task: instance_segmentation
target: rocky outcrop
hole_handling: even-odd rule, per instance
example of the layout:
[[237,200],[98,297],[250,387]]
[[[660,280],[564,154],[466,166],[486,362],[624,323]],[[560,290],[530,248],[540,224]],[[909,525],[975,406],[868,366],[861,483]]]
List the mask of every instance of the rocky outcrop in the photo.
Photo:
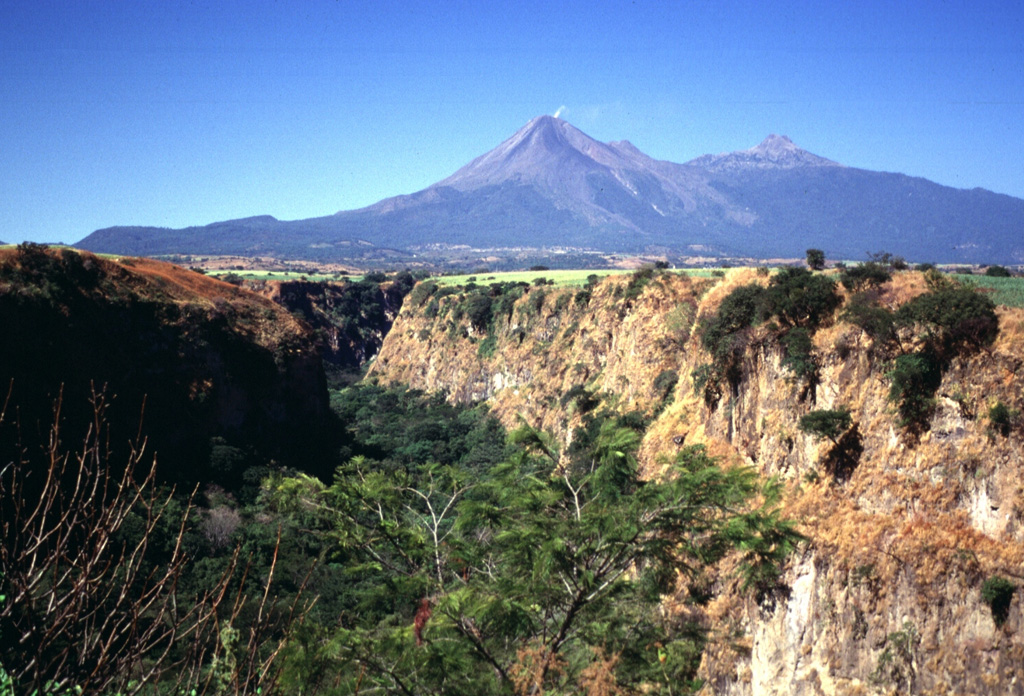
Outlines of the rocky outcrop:
[[[855,326],[836,319],[814,334],[814,354],[820,367],[816,384],[799,379],[783,366],[783,352],[766,327],[751,330],[737,382],[712,406],[693,388],[692,371],[709,360],[693,333],[694,321],[713,312],[731,288],[764,280],[752,271],[735,271],[719,282],[660,274],[640,284],[635,277],[609,278],[591,289],[531,287],[488,327],[476,327],[459,309],[466,300],[459,294],[409,304],[400,314],[370,373],[380,380],[405,383],[461,401],[490,400],[493,412],[511,426],[520,418],[569,438],[576,401],[561,398],[575,387],[611,394],[619,408],[637,408],[656,415],[641,446],[642,462],[652,476],[681,443],[702,443],[729,462],[750,465],[785,482],[785,512],[798,520],[808,540],[787,570],[780,592],[758,599],[721,580],[715,597],[703,610],[715,638],[702,667],[710,694],[1024,694],[1024,618],[1020,586],[1024,581],[1024,456],[1021,428],[997,433],[987,415],[993,403],[1024,411],[1024,396],[1017,376],[1024,362],[1024,311],[999,307],[1000,335],[993,345],[947,365],[927,426],[917,436],[900,427],[888,396],[890,355]],[[799,418],[812,410],[848,408],[855,426],[845,435],[846,461],[837,469],[833,444],[800,431]],[[906,272],[884,287],[881,302],[892,308],[925,290],[921,275]],[[992,595],[999,586],[1008,603],[1000,609]]]

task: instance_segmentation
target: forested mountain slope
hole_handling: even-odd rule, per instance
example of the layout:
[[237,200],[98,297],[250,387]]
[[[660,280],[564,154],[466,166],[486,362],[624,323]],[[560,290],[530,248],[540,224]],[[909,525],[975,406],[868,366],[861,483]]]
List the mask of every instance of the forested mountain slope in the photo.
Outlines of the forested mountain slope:
[[[653,477],[682,446],[695,444],[785,482],[785,513],[796,518],[808,541],[791,560],[782,591],[759,597],[738,591],[735,581],[718,581],[700,612],[718,640],[705,655],[701,671],[715,694],[1024,693],[1019,674],[1024,648],[1020,584],[1024,581],[1024,432],[1019,421],[1024,399],[1018,376],[1024,363],[1024,311],[996,306],[940,276],[868,266],[842,278],[789,270],[775,275],[736,269],[720,280],[692,279],[649,269],[579,288],[509,285],[448,290],[426,281],[411,292],[370,373],[372,379],[446,393],[457,402],[485,400],[508,426],[521,420],[569,439],[581,416],[601,398],[652,417],[641,447],[642,467]],[[694,612],[683,589],[668,605]]]

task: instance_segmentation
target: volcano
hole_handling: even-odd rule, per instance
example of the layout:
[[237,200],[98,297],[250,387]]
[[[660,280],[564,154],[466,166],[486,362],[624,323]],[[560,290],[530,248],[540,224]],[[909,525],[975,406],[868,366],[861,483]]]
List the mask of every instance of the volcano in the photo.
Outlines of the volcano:
[[627,141],[600,143],[562,119],[539,115],[494,149],[469,162],[450,176],[418,192],[386,199],[368,207],[305,220],[286,221],[260,216],[177,230],[137,227],[112,227],[94,232],[77,245],[91,251],[136,255],[193,254],[269,255],[310,260],[350,260],[387,250],[398,258],[430,248],[572,248],[611,253],[663,253],[758,257],[800,257],[808,247],[822,248],[832,258],[862,259],[869,252],[884,250],[907,258],[952,263],[1024,262],[1024,200],[979,189],[959,190],[910,176],[851,168],[800,148],[785,135],[772,135],[748,150],[700,157],[683,164],[653,159]]

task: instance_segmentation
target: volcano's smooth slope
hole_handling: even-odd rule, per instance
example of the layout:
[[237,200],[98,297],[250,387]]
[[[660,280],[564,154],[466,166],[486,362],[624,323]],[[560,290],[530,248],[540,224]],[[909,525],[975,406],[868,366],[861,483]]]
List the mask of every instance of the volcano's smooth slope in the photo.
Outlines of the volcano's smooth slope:
[[308,220],[285,222],[264,216],[178,230],[146,228],[110,228],[93,233],[78,245],[89,250],[135,254],[194,253],[256,254],[319,259],[410,253],[428,246],[463,245],[479,249],[498,247],[579,247],[607,252],[665,251],[683,254],[696,248],[727,254],[765,257],[802,255],[809,246],[824,249],[830,257],[863,258],[866,252],[884,250],[910,258],[943,262],[1024,262],[1024,200],[979,189],[959,190],[900,174],[881,173],[847,167],[801,149],[785,136],[772,135],[750,150],[700,157],[683,165],[651,158],[626,141],[600,143],[561,119],[543,115],[532,120],[505,141],[441,181],[417,193],[388,198],[366,208]]

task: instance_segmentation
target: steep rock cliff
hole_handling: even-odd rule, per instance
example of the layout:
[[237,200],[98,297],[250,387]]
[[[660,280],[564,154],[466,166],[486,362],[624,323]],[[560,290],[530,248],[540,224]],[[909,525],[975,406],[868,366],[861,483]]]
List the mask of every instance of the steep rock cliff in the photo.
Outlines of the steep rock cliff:
[[[1000,335],[992,346],[952,361],[944,372],[933,412],[919,436],[900,428],[889,397],[891,353],[876,345],[858,327],[835,318],[814,334],[814,353],[820,366],[816,384],[797,378],[783,366],[783,351],[766,328],[752,330],[736,382],[711,406],[694,389],[691,372],[709,360],[693,330],[696,319],[714,312],[732,288],[766,279],[750,271],[733,271],[722,282],[659,274],[649,279],[609,278],[592,288],[520,288],[514,304],[493,302],[490,323],[473,324],[464,295],[415,292],[399,316],[370,373],[379,379],[446,393],[456,401],[489,400],[495,413],[510,426],[520,418],[570,438],[576,402],[561,398],[575,387],[612,394],[620,408],[637,408],[656,414],[641,447],[642,463],[652,476],[681,443],[701,443],[728,461],[749,464],[786,482],[786,513],[798,519],[808,541],[786,572],[784,590],[759,602],[722,580],[703,617],[717,639],[703,660],[709,693],[740,694],[1024,694],[1024,623],[1019,585],[1024,581],[1024,459],[1020,427],[1004,435],[994,431],[986,413],[997,400],[1020,412],[1024,399],[1017,375],[1024,363],[1024,311],[999,307]],[[849,409],[852,462],[840,472],[830,467],[833,445],[800,431],[799,418],[814,409]],[[893,309],[926,289],[921,274],[903,273],[884,286],[879,301]],[[994,578],[1004,581],[1004,611],[992,601]]]

